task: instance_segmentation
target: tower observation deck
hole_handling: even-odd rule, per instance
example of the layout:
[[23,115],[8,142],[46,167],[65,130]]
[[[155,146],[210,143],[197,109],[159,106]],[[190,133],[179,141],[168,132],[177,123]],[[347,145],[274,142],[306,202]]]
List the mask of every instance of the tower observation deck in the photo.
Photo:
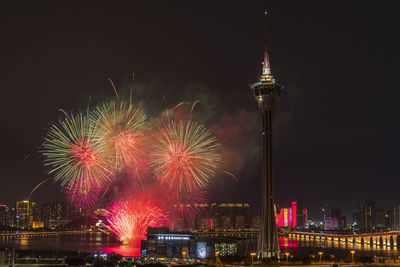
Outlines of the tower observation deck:
[[280,258],[280,251],[276,226],[274,207],[274,194],[273,171],[273,124],[272,124],[275,107],[280,99],[281,90],[283,86],[277,82],[271,72],[268,47],[267,14],[265,10],[265,47],[262,73],[257,82],[249,86],[252,90],[261,112],[263,124],[262,133],[263,140],[262,169],[262,222],[258,239],[257,256],[259,259],[272,258]]

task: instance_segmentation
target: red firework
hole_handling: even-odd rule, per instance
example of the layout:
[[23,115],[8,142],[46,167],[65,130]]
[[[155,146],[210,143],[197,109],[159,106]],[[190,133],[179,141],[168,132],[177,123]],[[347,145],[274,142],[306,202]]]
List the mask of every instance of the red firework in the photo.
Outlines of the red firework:
[[98,153],[93,149],[91,142],[89,142],[83,139],[79,138],[80,139],[77,139],[76,143],[71,144],[69,149],[67,149],[71,154],[72,160],[73,158],[77,165],[78,164],[82,166],[82,167],[89,168],[96,165],[98,157]]
[[160,129],[160,133],[156,135],[151,154],[151,165],[155,174],[160,182],[168,185],[169,189],[179,192],[185,191],[190,192],[198,191],[206,188],[210,180],[215,174],[215,170],[219,167],[220,155],[217,150],[218,145],[215,138],[203,125],[190,121],[185,122],[179,121],[180,122],[169,121]]
[[165,223],[167,218],[164,211],[159,206],[149,199],[145,199],[138,198],[136,199],[132,199],[128,201],[124,200],[113,203],[109,209],[110,215],[108,219],[108,227],[117,237],[123,244],[129,243],[137,246],[139,241],[144,238],[148,227],[160,227]]
[[137,165],[140,163],[140,159],[144,154],[144,135],[141,133],[132,133],[122,131],[114,137],[114,149],[119,158],[116,160],[122,162],[122,167],[125,167],[133,165]]
[[94,207],[98,199],[101,192],[101,188],[94,182],[91,182],[85,179],[84,178],[82,183],[76,182],[70,186],[66,187],[66,197],[71,204],[73,206],[77,208],[84,207]]
[[147,119],[145,113],[139,108],[134,107],[133,105],[117,101],[119,102],[109,102],[97,107],[91,119],[94,126],[95,135],[95,139],[99,146],[99,149],[108,161],[108,162],[116,171],[120,171],[129,166],[137,166],[141,158],[146,155],[145,152],[145,136],[144,132],[147,128]]

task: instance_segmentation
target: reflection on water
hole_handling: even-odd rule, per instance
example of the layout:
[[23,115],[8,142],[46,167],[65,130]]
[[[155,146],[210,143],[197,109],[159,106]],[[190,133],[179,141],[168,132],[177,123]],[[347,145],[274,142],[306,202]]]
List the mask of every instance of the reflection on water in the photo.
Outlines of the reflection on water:
[[15,238],[7,237],[0,237],[0,247],[14,247],[20,250],[49,250],[78,251],[97,252],[114,253],[126,256],[140,256],[140,247],[131,245],[123,245],[117,240],[109,236],[99,232],[72,235],[62,236],[48,236],[26,237]]
[[363,245],[356,243],[350,243],[327,240],[317,240],[295,239],[288,238],[284,237],[280,237],[279,240],[282,254],[288,252],[292,255],[300,258],[309,256],[312,254],[316,254],[320,252],[332,254],[339,257],[344,257],[349,255],[351,250],[355,250],[358,255],[369,256],[400,256],[400,251],[396,247],[392,248],[384,246],[384,247],[375,246]]
[[6,237],[0,237],[0,247],[14,247],[21,250],[65,250],[78,251],[99,252],[103,251],[104,247],[120,245],[120,242],[102,233],[98,232],[93,232],[91,233],[78,234],[74,234],[63,236],[47,236],[25,237],[16,238]]
[[118,254],[124,256],[136,256],[134,257],[140,256],[140,247],[136,246],[128,245],[120,245],[116,246],[103,247],[103,252],[109,254],[109,253],[113,253]]
[[[21,250],[63,250],[95,252],[115,253],[124,256],[140,256],[140,247],[137,245],[123,245],[117,240],[109,236],[102,233],[95,233],[91,233],[63,236],[47,236],[14,238],[6,237],[0,237],[0,247],[14,247]],[[288,252],[295,257],[304,258],[322,251],[326,255],[334,255],[342,258],[348,256],[351,250],[355,250],[357,255],[374,256],[400,256],[400,250],[394,248],[380,247],[334,241],[320,240],[293,239],[284,237],[279,237],[280,245],[282,254]]]

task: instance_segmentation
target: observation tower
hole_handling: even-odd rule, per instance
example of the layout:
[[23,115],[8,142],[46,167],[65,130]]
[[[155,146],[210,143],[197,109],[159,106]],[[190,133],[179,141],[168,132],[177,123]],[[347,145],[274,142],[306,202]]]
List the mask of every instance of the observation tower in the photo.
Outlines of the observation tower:
[[281,90],[283,86],[277,82],[271,72],[268,47],[267,16],[267,12],[265,11],[265,38],[264,43],[265,47],[262,73],[257,82],[249,86],[252,90],[261,112],[263,123],[262,133],[263,141],[262,170],[262,224],[260,227],[257,250],[257,256],[259,259],[274,258],[276,259],[280,257],[280,251],[274,211],[274,193],[273,170],[273,119],[275,107],[280,99]]

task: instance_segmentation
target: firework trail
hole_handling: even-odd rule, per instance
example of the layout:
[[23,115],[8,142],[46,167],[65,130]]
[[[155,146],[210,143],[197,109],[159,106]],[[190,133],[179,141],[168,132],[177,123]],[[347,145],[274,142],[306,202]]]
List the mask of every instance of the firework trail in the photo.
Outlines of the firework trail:
[[94,140],[94,136],[90,126],[87,117],[79,113],[78,115],[71,114],[51,126],[40,151],[45,158],[44,165],[49,168],[49,174],[54,174],[55,181],[60,181],[62,186],[77,184],[84,186],[88,189],[99,187],[104,183],[108,181],[111,173],[107,165],[106,165]]
[[28,196],[27,199],[28,200],[30,200],[31,195],[34,193],[37,188],[38,188],[48,180],[50,179],[48,178],[47,178],[42,181],[36,186],[35,186]]
[[109,102],[97,107],[91,119],[93,123],[96,135],[95,139],[99,146],[101,153],[104,154],[108,161],[114,169],[119,171],[128,166],[131,168],[136,168],[135,172],[140,173],[140,166],[142,162],[142,158],[146,155],[145,146],[145,136],[143,131],[146,129],[147,119],[145,114],[141,109],[137,108],[130,104],[120,101],[118,102]]
[[183,122],[167,121],[155,138],[152,152],[150,153],[151,159],[150,163],[157,178],[162,184],[166,184],[170,189],[179,192],[192,192],[205,188],[208,184],[210,177],[214,175],[220,161],[220,156],[217,150],[217,143],[215,138],[204,126],[191,121]]
[[138,242],[145,237],[148,227],[161,227],[167,218],[163,210],[156,204],[148,198],[136,198],[128,201],[124,200],[112,203],[109,210],[108,227],[124,244],[128,243],[132,244]]

